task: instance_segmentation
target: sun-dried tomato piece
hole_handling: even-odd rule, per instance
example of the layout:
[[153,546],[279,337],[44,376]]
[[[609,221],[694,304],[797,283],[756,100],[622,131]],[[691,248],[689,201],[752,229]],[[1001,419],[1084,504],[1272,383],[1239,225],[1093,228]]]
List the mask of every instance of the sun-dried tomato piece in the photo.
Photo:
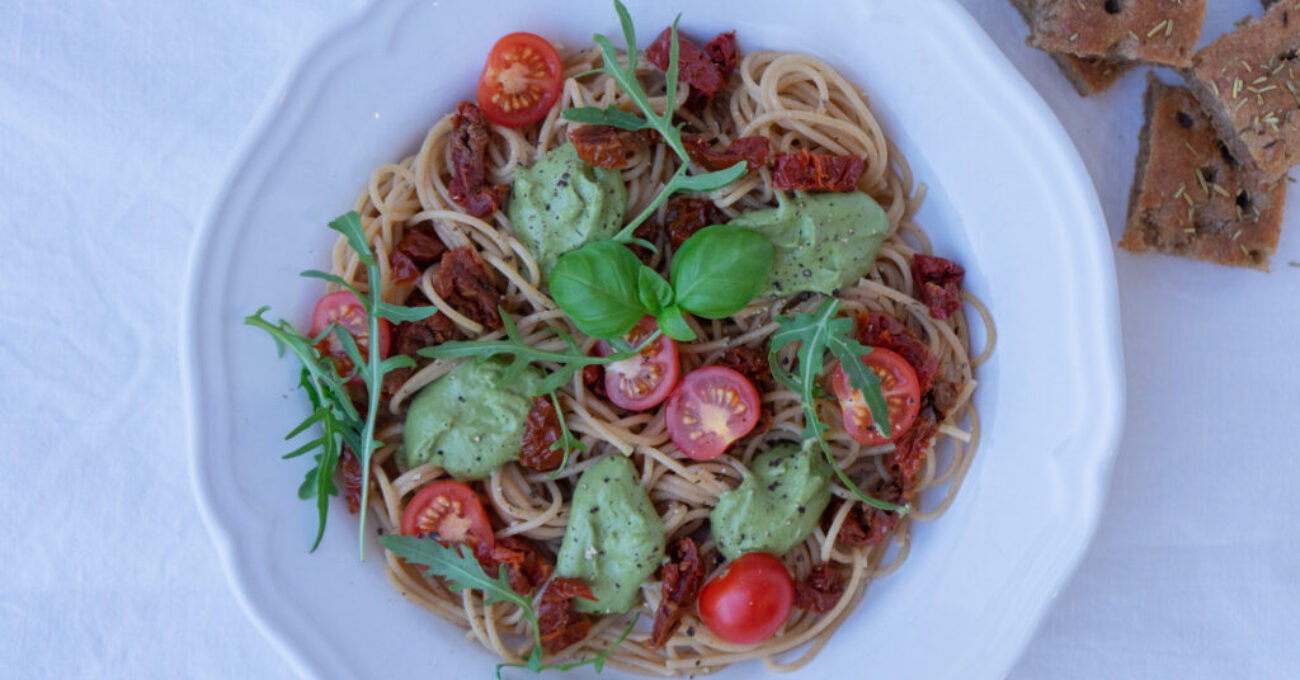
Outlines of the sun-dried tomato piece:
[[573,645],[585,638],[593,625],[590,617],[575,610],[572,601],[574,597],[581,597],[592,601],[596,599],[589,586],[578,578],[555,578],[548,583],[542,592],[537,610],[539,632],[541,637],[543,650],[549,654],[553,654]]
[[486,150],[490,140],[488,124],[480,109],[473,103],[465,101],[459,103],[451,121],[453,128],[449,141],[452,163],[452,171],[448,189],[451,200],[475,217],[483,217],[493,214],[504,202],[510,188],[505,185],[486,185]]
[[389,255],[389,260],[393,281],[400,283],[410,283],[418,279],[424,268],[438,261],[448,248],[437,235],[430,222],[424,221],[407,227],[402,237]]
[[607,125],[583,125],[569,130],[568,139],[574,145],[578,155],[585,163],[594,167],[606,169],[620,169],[627,166],[630,154],[648,147],[658,139],[658,133],[649,129],[631,131]]
[[940,320],[947,318],[960,309],[961,305],[960,287],[963,281],[965,272],[962,266],[948,259],[918,253],[913,256],[912,270],[913,278],[920,300],[927,305],[931,317]]
[[722,151],[716,151],[704,135],[693,133],[682,133],[682,141],[691,160],[708,171],[716,171],[729,168],[742,160],[747,163],[747,171],[753,171],[767,164],[769,156],[769,142],[766,137],[758,136],[743,137],[735,139]]
[[344,484],[344,496],[348,510],[350,514],[357,514],[360,510],[362,492],[363,470],[360,462],[349,447],[345,446],[339,459],[338,468]]
[[937,376],[933,382],[932,388],[928,396],[928,403],[936,412],[937,420],[943,421],[956,405],[958,396],[964,384]]
[[710,58],[720,68],[724,83],[729,79],[739,62],[739,53],[736,41],[736,30],[720,33],[703,46],[703,50]]
[[768,382],[771,378],[771,371],[766,353],[757,348],[745,346],[739,346],[728,349],[719,360],[719,364],[739,372],[756,385]]
[[826,563],[816,564],[806,578],[796,583],[795,607],[817,613],[824,613],[830,610],[838,603],[844,592],[846,581],[843,573]]
[[[422,320],[399,323],[393,331],[389,355],[406,355],[418,360],[418,351],[424,348],[438,345],[455,338],[456,327],[453,321],[444,314],[439,313]],[[384,375],[381,390],[382,397],[386,400],[391,398],[405,381],[415,372],[415,368],[399,367],[391,370]],[[411,307],[429,306],[431,303],[417,290],[406,300],[406,306]]]
[[911,501],[911,481],[919,471],[922,463],[938,432],[938,423],[933,409],[924,409],[909,430],[896,440],[894,450],[889,453],[886,466],[892,476],[904,483],[904,500]]
[[561,433],[558,416],[554,405],[548,396],[536,396],[527,415],[519,457],[520,464],[533,471],[544,472],[553,470],[559,466],[563,459],[563,450],[551,447],[560,439]]
[[662,595],[660,604],[656,611],[651,637],[646,644],[651,649],[657,649],[665,645],[680,624],[682,616],[696,601],[705,576],[705,571],[694,541],[688,537],[676,539],[668,550],[669,561],[663,565],[661,574],[662,586]]
[[[735,31],[720,34],[706,44],[706,49],[702,49],[683,34],[678,33],[678,80],[688,84],[691,89],[686,106],[692,110],[698,110],[725,87],[738,61],[738,51],[735,41]],[[669,65],[671,34],[671,27],[661,32],[646,50],[646,59],[660,69],[666,71]]]
[[772,184],[774,189],[813,191],[848,192],[855,189],[864,167],[864,159],[859,156],[845,156],[810,152],[805,149],[794,153],[776,153],[773,163]]
[[603,400],[608,400],[608,396],[605,388],[604,367],[599,365],[590,365],[584,367],[582,371],[582,380],[587,392]]
[[459,311],[477,322],[490,328],[501,328],[501,320],[498,311],[502,298],[501,294],[493,285],[472,247],[464,246],[447,251],[443,256],[433,283],[435,292]]
[[553,567],[537,550],[530,542],[515,536],[509,536],[496,540],[491,553],[483,562],[483,566],[489,574],[495,577],[499,572],[501,565],[507,568],[507,577],[512,589],[521,595],[528,594],[546,582],[550,577]]
[[926,395],[930,390],[934,378],[938,372],[938,360],[929,350],[925,343],[916,337],[902,322],[890,315],[882,312],[872,310],[857,314],[857,333],[860,342],[865,345],[887,349],[899,354],[910,364],[917,374],[921,394]]
[[710,199],[679,196],[669,200],[665,208],[665,218],[662,226],[667,231],[674,250],[678,249],[692,235],[705,227],[722,222],[721,214]]
[[[897,513],[879,509],[860,502],[853,502],[841,526],[836,539],[838,543],[850,548],[860,548],[875,545],[886,539],[899,523],[901,518]],[[901,503],[911,495],[911,483],[900,480],[896,480],[885,484],[870,493],[875,497],[892,503]],[[823,516],[823,526],[828,527],[844,501],[838,501],[829,505]]]

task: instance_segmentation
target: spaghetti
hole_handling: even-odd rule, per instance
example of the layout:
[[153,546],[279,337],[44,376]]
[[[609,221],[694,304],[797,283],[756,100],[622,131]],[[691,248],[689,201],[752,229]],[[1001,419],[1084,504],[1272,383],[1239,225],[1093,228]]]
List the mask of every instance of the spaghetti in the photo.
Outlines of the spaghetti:
[[[988,339],[980,354],[972,356],[970,327],[964,309],[943,320],[932,319],[914,286],[913,255],[932,252],[929,240],[914,218],[924,196],[905,159],[887,139],[862,92],[823,61],[796,53],[765,51],[744,55],[730,84],[697,114],[686,106],[689,88],[680,87],[674,102],[665,101],[664,73],[641,60],[636,73],[656,109],[672,106],[680,120],[720,149],[741,136],[765,136],[777,152],[809,151],[860,156],[866,160],[857,186],[885,209],[890,229],[869,276],[838,292],[843,311],[851,315],[875,309],[903,322],[939,361],[937,380],[954,387],[950,406],[913,485],[929,502],[898,522],[888,541],[853,550],[836,541],[857,500],[845,487],[832,485],[832,493],[844,502],[832,505],[822,526],[782,558],[796,580],[806,578],[815,564],[829,563],[848,573],[844,594],[825,614],[796,610],[777,634],[759,645],[734,645],[715,638],[690,610],[669,643],[650,650],[640,629],[608,656],[608,664],[630,672],[663,676],[706,673],[743,660],[762,659],[771,670],[790,671],[811,660],[861,600],[870,582],[897,569],[907,557],[912,521],[937,519],[953,501],[980,442],[979,418],[972,401],[974,370],[994,350],[993,320],[978,299],[964,291],[961,298],[979,315]],[[662,411],[626,414],[589,392],[579,375],[558,393],[565,421],[586,446],[555,478],[508,462],[477,487],[501,527],[496,536],[521,536],[554,556],[566,529],[566,501],[579,474],[610,452],[629,456],[665,525],[667,540],[690,535],[705,526],[718,496],[736,486],[752,457],[780,442],[799,442],[804,427],[799,394],[780,387],[761,396],[773,418],[770,428],[739,441],[722,457],[700,463],[680,455],[670,440]],[[503,292],[503,303],[530,346],[563,351],[565,343],[551,328],[566,328],[588,353],[597,341],[578,332],[546,292],[539,265],[514,236],[504,210],[480,219],[463,213],[450,197],[452,115],[435,122],[415,155],[376,169],[354,206],[379,263],[381,281],[372,281],[343,237],[333,250],[332,271],[363,291],[379,284],[384,301],[401,304],[418,289],[467,339],[493,339],[502,336],[458,311],[435,291],[436,263],[411,284],[395,283],[390,257],[408,225],[429,221],[447,247],[472,246]],[[518,129],[493,126],[486,156],[487,181],[508,185],[516,172],[564,143],[573,125],[559,116],[569,107],[633,107],[608,73],[589,74],[601,61],[596,47],[566,55],[561,99],[540,124]],[[507,660],[517,661],[529,651],[528,623],[517,608],[503,602],[486,607],[477,591],[453,592],[387,552],[387,578],[406,598],[468,631],[467,636]],[[433,463],[402,470],[395,454],[403,444],[403,413],[411,396],[450,370],[454,363],[436,359],[408,376],[384,407],[370,470],[377,489],[368,508],[386,532],[399,532],[404,509],[416,490],[445,474]],[[764,351],[781,315],[812,311],[821,296],[805,295],[756,300],[727,320],[688,319],[699,340],[680,346],[682,373],[717,362],[728,349],[743,346]],[[647,207],[679,165],[676,156],[661,143],[633,151],[623,172],[629,215]],[[835,460],[865,490],[890,481],[883,461],[894,445],[866,447],[835,427],[827,433]],[[707,195],[728,218],[777,205],[771,169],[765,167]],[[586,638],[564,653],[572,658],[611,647],[634,612],[652,620],[661,598],[661,583],[652,579],[641,587],[641,604],[627,615],[600,616]],[[649,266],[667,272],[668,237],[661,234]],[[705,541],[700,554],[712,558],[716,548]]]

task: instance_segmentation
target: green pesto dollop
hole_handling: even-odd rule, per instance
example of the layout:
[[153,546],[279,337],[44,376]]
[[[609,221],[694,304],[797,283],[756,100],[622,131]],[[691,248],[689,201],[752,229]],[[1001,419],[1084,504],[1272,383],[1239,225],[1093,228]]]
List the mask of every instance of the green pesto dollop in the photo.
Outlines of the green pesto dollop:
[[558,257],[589,242],[611,238],[621,229],[626,201],[626,191],[620,171],[592,168],[582,161],[570,142],[544,155],[533,167],[517,169],[507,208],[507,214],[518,239],[536,259],[545,281]]
[[556,572],[559,576],[581,578],[590,585],[597,601],[574,599],[578,611],[600,613],[625,613],[638,602],[641,584],[652,575],[664,555],[664,525],[645,490],[639,485],[636,471],[632,463],[622,455],[611,454],[584,471],[578,481],[570,507],[567,527],[557,558]]
[[857,191],[845,193],[814,193],[795,192],[791,198],[779,193],[779,207],[745,213],[732,220],[729,224],[753,228],[771,239],[775,248],[775,257],[764,295],[777,296],[809,291],[831,294],[836,290],[855,283],[870,271],[888,229],[888,218],[882,207],[867,194]]
[[540,372],[530,366],[515,379],[506,384],[498,384],[507,366],[495,361],[474,359],[465,361],[421,390],[409,405],[404,428],[404,447],[398,454],[398,463],[405,469],[431,461],[442,467],[457,480],[479,480],[488,477],[494,468],[517,459],[527,414],[532,404],[531,395],[541,380]]
[[736,489],[722,494],[710,515],[713,538],[719,551],[729,560],[746,553],[758,551],[781,555],[800,543],[812,533],[830,499],[830,470],[818,455],[801,452],[796,445],[781,445],[755,457],[740,486]]

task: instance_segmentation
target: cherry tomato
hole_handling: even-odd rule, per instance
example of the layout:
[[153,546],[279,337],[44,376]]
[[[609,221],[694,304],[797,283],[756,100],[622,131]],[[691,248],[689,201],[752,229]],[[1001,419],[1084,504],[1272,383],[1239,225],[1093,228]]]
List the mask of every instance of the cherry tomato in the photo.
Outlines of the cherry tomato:
[[439,481],[429,484],[420,490],[406,507],[401,521],[401,531],[404,535],[433,537],[445,546],[452,544],[468,545],[480,559],[490,556],[495,545],[495,540],[489,519],[477,494],[465,484],[453,481]]
[[772,636],[787,619],[795,600],[795,584],[785,565],[776,557],[767,553],[756,552],[742,555],[724,567],[723,571],[706,583],[700,593],[698,608],[701,619],[710,631],[720,639],[735,644],[756,644]]
[[856,441],[870,445],[880,445],[894,440],[909,429],[919,413],[920,403],[920,387],[916,372],[904,358],[895,352],[881,348],[874,348],[870,354],[862,356],[863,363],[880,378],[882,391],[888,405],[888,416],[892,431],[889,436],[882,436],[874,424],[871,412],[864,400],[860,390],[851,390],[848,376],[837,363],[834,369],[832,379],[832,388],[841,406],[846,431]]
[[[647,410],[659,404],[669,395],[677,381],[680,369],[676,341],[662,335],[634,357],[605,365],[605,387],[610,400],[622,408],[635,411]],[[624,338],[630,346],[636,347],[659,328],[653,317],[645,316]],[[605,357],[615,351],[605,340],[597,344],[597,353]]]
[[563,63],[555,48],[544,38],[531,33],[520,32],[506,35],[493,46],[481,76],[477,96],[478,105],[488,119],[495,123],[509,127],[523,127],[541,120],[558,101],[563,83]]
[[720,455],[735,441],[753,430],[760,416],[759,394],[751,381],[735,370],[720,366],[708,366],[688,373],[669,398],[667,405],[666,425],[673,442],[682,453],[695,460],[710,460]]
[[[363,357],[368,357],[369,339],[368,318],[364,308],[354,294],[348,291],[338,291],[324,296],[318,301],[313,312],[310,334],[313,338],[331,324],[337,322],[353,336]],[[330,333],[317,347],[322,353],[332,358],[340,375],[347,376],[354,371],[353,363],[344,350],[337,333]],[[390,344],[390,323],[381,317],[378,321],[378,348],[381,359],[387,358]]]

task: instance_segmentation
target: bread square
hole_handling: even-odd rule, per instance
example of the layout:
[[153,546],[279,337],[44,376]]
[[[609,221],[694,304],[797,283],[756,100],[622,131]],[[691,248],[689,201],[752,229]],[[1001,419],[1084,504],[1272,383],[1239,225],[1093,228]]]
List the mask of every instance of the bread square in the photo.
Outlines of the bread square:
[[1266,181],[1252,165],[1236,158],[1221,140],[1211,122],[1189,90],[1167,85],[1150,75],[1145,99],[1146,121],[1142,130],[1134,183],[1131,192],[1127,228],[1118,245],[1133,252],[1158,252],[1218,263],[1267,271],[1278,241],[1285,202],[1285,180]]
[[1230,150],[1239,158],[1248,159],[1257,165],[1267,179],[1277,179],[1300,161],[1300,57],[1300,1],[1284,0],[1273,4],[1261,18],[1240,22],[1236,31],[1223,35],[1194,56],[1191,67],[1182,72],[1193,92],[1211,117]]
[[1204,20],[1205,0],[1034,0],[1029,45],[1052,52],[1067,53],[1083,57],[1132,60],[1179,67],[1190,66]]
[[[1049,53],[1062,72],[1082,97],[1104,92],[1126,71],[1133,66],[1131,62],[1090,57],[1079,57],[1071,54],[1059,53]],[[1028,24],[1031,20],[1033,5],[1032,0],[1010,0],[1011,4],[1017,9]]]

